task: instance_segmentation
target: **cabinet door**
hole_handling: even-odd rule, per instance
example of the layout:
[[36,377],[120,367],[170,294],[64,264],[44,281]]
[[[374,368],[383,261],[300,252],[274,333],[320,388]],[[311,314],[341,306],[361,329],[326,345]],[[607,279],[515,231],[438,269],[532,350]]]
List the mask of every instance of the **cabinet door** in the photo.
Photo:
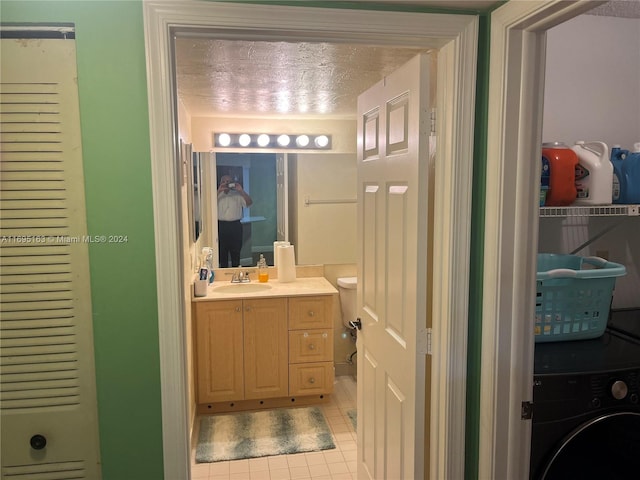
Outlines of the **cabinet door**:
[[289,298],[289,328],[293,330],[302,329],[317,329],[322,328],[329,329],[333,328],[332,315],[332,304],[333,298],[330,294],[323,296],[308,296]]
[[245,377],[245,400],[284,396],[288,395],[288,341],[287,318],[287,304],[285,298],[273,298],[269,299],[244,300],[244,345]]
[[229,301],[203,302],[195,302],[196,322],[196,352],[198,403],[205,403],[244,399],[242,300],[231,300]]

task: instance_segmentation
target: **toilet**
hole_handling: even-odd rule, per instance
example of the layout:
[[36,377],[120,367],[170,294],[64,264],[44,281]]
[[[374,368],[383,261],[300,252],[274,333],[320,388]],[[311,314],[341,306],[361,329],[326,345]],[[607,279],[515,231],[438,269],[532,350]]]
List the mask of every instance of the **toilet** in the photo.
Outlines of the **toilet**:
[[343,323],[346,328],[350,330],[354,330],[354,327],[349,322],[356,320],[357,316],[356,307],[357,309],[357,277],[341,277],[336,279],[339,289],[339,293]]

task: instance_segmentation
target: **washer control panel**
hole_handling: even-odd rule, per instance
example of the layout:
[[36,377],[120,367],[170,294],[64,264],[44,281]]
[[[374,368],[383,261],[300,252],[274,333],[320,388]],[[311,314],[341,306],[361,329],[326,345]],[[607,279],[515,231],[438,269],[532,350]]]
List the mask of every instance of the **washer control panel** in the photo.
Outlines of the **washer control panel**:
[[640,393],[640,364],[638,368],[630,369],[608,373],[591,373],[567,375],[538,375],[534,377],[533,400],[533,422],[552,421],[591,412],[598,409],[604,409],[626,405],[640,407],[639,403]]

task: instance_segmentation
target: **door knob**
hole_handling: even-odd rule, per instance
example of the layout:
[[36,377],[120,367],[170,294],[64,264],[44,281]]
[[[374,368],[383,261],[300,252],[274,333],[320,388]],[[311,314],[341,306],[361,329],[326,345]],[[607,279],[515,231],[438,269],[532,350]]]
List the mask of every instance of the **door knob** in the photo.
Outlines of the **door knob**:
[[362,319],[358,318],[354,321],[350,321],[349,323],[352,327],[357,329],[360,330],[362,329],[362,325],[361,320]]
[[44,448],[46,446],[47,442],[46,438],[42,435],[38,434],[31,436],[30,443],[31,447],[35,450],[40,450]]

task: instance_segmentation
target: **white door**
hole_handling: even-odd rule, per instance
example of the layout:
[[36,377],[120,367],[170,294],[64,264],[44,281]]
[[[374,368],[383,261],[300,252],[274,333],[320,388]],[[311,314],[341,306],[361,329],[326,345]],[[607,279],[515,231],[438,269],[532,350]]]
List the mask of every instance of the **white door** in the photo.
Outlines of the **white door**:
[[[1,479],[57,479],[66,478],[100,480],[101,474],[99,454],[88,244],[109,241],[103,235],[87,237],[77,80],[75,40],[67,38],[4,38],[0,41],[2,78],[0,86],[0,125],[3,145],[0,160],[0,201],[2,205],[0,220],[0,339]],[[43,34],[52,35],[52,29]]]
[[424,479],[427,451],[425,447],[425,424],[426,352],[417,346],[424,340],[427,318],[427,245],[429,103],[429,54],[420,54],[358,97],[358,235],[359,241],[358,284],[358,304],[362,325],[358,335],[358,479]]

